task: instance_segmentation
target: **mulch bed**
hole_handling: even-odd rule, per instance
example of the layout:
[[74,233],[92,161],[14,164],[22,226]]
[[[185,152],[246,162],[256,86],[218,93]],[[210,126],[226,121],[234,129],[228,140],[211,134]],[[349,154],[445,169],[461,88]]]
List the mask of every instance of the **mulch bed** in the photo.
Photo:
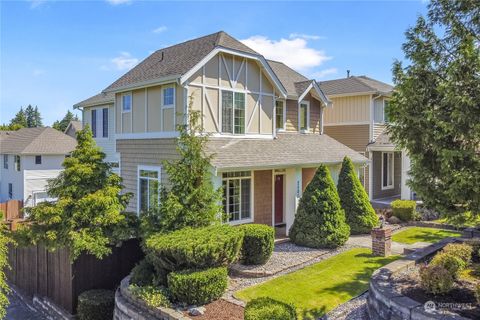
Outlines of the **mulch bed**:
[[240,306],[227,301],[223,299],[220,299],[204,306],[206,310],[204,314],[199,316],[187,316],[192,319],[207,320],[205,319],[212,320],[244,320],[244,308]]

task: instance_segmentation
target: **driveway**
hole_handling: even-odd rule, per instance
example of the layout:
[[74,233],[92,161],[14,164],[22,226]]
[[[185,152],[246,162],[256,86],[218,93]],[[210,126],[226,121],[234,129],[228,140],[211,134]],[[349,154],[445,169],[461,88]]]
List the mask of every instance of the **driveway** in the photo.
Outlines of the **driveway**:
[[36,311],[30,306],[28,306],[13,290],[9,296],[10,305],[7,308],[7,314],[5,319],[8,320],[47,320],[41,314]]

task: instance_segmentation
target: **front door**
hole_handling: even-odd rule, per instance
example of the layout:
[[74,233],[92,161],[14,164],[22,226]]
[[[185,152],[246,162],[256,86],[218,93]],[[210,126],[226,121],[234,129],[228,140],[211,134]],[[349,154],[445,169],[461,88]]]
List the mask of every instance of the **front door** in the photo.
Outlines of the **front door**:
[[275,184],[274,188],[275,192],[274,206],[275,214],[275,225],[284,223],[283,217],[284,215],[284,176],[282,175],[275,175]]

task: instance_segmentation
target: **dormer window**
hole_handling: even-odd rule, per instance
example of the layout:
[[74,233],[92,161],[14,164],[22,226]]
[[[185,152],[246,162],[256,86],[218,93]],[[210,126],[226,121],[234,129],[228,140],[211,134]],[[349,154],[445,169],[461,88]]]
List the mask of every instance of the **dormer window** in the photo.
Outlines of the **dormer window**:
[[307,132],[309,129],[309,103],[308,101],[302,101],[299,105],[299,127],[301,132]]

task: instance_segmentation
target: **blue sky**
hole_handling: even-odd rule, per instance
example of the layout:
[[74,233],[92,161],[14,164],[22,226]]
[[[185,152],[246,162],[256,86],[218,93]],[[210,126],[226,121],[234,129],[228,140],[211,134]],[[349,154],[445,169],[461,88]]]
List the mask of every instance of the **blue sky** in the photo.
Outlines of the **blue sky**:
[[401,49],[405,30],[415,23],[417,16],[426,12],[426,1],[320,2],[172,2],[115,0],[101,1],[0,1],[0,123],[8,123],[21,106],[30,104],[38,105],[46,125],[50,125],[71,109],[73,104],[99,92],[155,50],[190,39],[222,30],[243,41],[267,57],[285,62],[309,77],[324,80],[345,77],[347,68],[354,75],[366,75],[390,83],[392,62],[403,57]]

